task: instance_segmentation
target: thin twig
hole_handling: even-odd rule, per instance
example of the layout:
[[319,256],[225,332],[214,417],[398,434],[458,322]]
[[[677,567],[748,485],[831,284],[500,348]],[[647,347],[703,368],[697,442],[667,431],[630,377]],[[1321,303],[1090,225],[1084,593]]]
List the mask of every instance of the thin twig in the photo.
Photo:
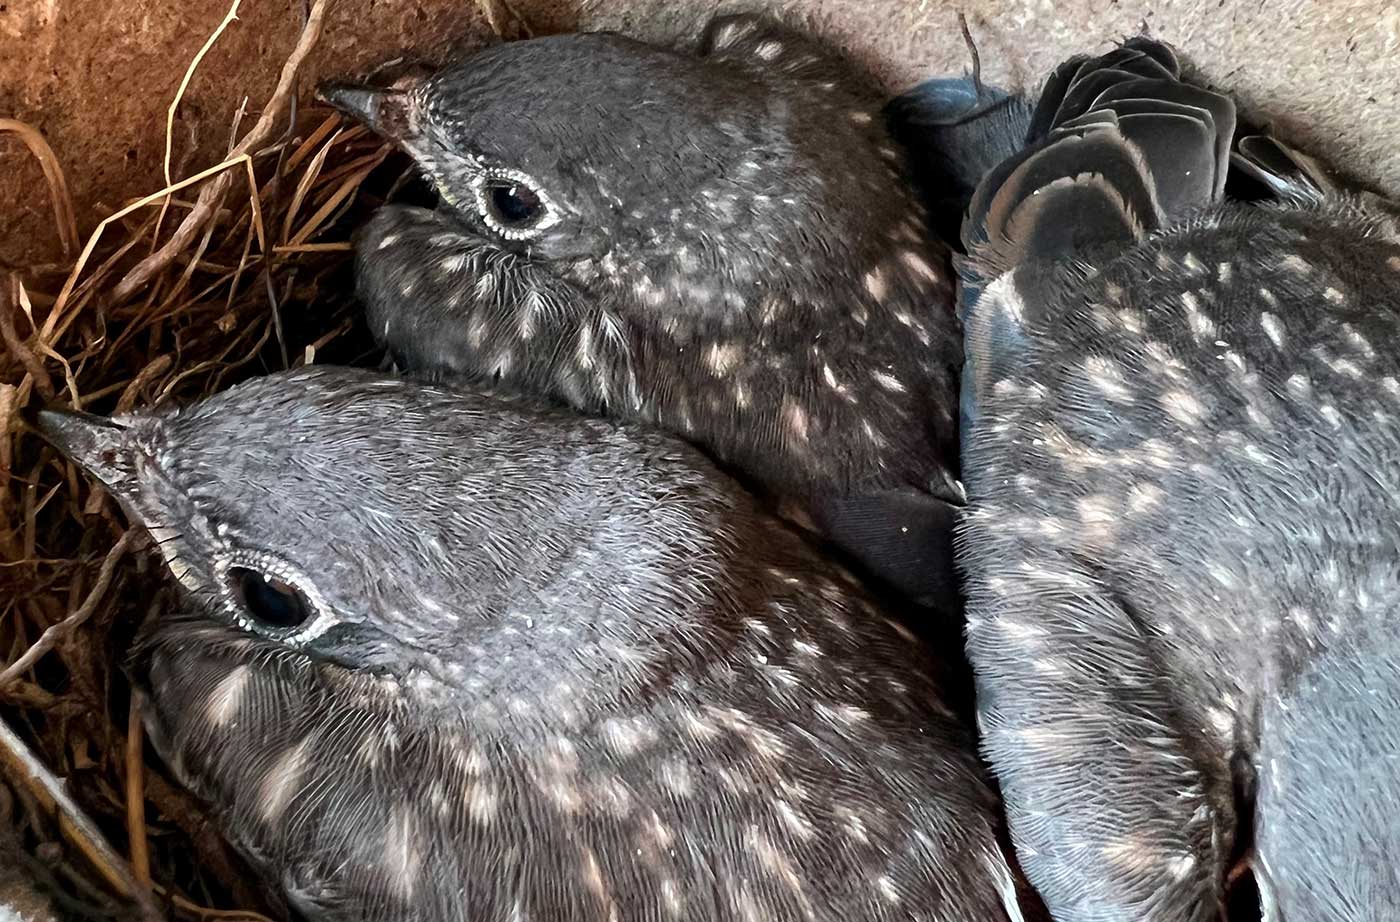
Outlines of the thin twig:
[[19,658],[0,673],[0,689],[30,669],[62,640],[89,619],[108,590],[114,577],[116,567],[135,541],[139,531],[133,528],[126,531],[109,552],[100,567],[96,581],[81,605],[61,621],[48,627],[36,642]]
[[135,880],[129,867],[114,850],[93,821],[70,796],[63,782],[55,776],[12,729],[4,719],[0,717],[0,760],[6,767],[6,777],[15,782],[22,783],[31,795],[57,810],[61,825],[70,833],[81,851],[113,886],[140,905],[142,918],[151,922],[159,922],[161,914],[147,895],[143,900],[142,889]]
[[141,391],[155,379],[169,370],[173,364],[173,358],[168,354],[162,354],[149,363],[127,384],[118,400],[114,410],[118,414],[123,414],[131,411]]
[[[115,287],[112,297],[124,302],[168,265],[184,250],[215,214],[233,178],[227,174],[221,174],[201,190],[196,204],[162,247],[133,267]],[[275,90],[253,127],[235,149],[235,155],[248,154],[259,149],[273,136],[275,128],[288,104],[300,66],[318,42],[331,0],[315,0],[306,24],[293,51],[284,64]]]
[[[162,199],[167,193],[198,183],[211,176],[222,174],[219,178],[223,180],[231,168],[241,165],[245,167],[252,193],[256,199],[257,192],[256,174],[253,169],[251,156],[240,154],[163,189],[137,200],[100,222],[86,244],[46,320],[40,337],[45,341],[52,342],[65,330],[71,319],[60,322],[82,271],[106,228],[131,213]],[[254,223],[259,231],[259,247],[265,250],[265,240],[260,223]],[[171,260],[180,254],[172,253]],[[163,269],[168,261],[159,267]]]
[[236,21],[241,0],[234,0],[223,18],[198,51],[187,68],[167,111],[164,162],[164,178],[167,186],[173,183],[171,167],[174,119],[179,106],[195,72],[204,58],[232,22]]
[[41,361],[19,336],[14,323],[15,316],[19,309],[20,297],[19,292],[21,283],[18,274],[8,273],[0,283],[0,336],[9,352],[21,363],[44,401],[52,401],[56,395],[52,382]]
[[143,746],[144,736],[139,696],[133,694],[129,705],[128,728],[125,756],[126,773],[127,824],[132,869],[137,882],[149,892],[151,885],[150,865],[146,823],[144,782],[145,770]]
[[63,170],[51,147],[37,130],[25,123],[11,119],[0,119],[0,133],[8,132],[17,135],[39,162],[49,187],[52,208],[65,262],[70,261],[77,252],[80,242],[74,208]]
[[268,908],[262,892],[254,886],[229,846],[205,813],[203,808],[191,794],[165,780],[159,771],[150,771],[146,778],[146,793],[151,804],[163,818],[181,830],[191,843],[193,854],[202,868],[229,887],[237,901],[242,905]]
[[984,96],[984,90],[981,75],[980,55],[975,41],[972,35],[965,12],[959,11],[957,15],[960,30],[972,61],[972,71],[971,75],[976,93],[979,100]]

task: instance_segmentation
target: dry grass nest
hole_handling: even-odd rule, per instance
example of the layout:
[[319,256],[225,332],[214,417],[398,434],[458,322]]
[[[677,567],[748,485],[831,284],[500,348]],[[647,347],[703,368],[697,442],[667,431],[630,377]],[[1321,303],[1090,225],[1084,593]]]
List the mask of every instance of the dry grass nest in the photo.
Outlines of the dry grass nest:
[[[64,261],[0,274],[0,675],[0,865],[26,864],[68,917],[102,919],[262,919],[284,915],[220,838],[201,805],[173,783],[144,740],[140,715],[121,669],[121,656],[138,623],[170,601],[163,576],[144,550],[146,534],[130,527],[112,501],[49,447],[23,420],[34,406],[55,405],[104,414],[209,395],[249,376],[313,362],[361,363],[374,357],[352,300],[349,264],[352,231],[369,212],[413,182],[406,161],[379,140],[327,110],[297,106],[299,69],[320,38],[330,0],[314,0],[305,7],[303,30],[258,118],[236,118],[224,161],[180,176],[169,157],[174,112],[200,60],[235,16],[237,4],[187,68],[167,119],[166,187],[131,200],[81,240],[62,165],[37,130],[17,121],[0,120],[0,131],[18,136],[44,168]],[[529,31],[500,0],[481,0],[488,19],[500,37],[517,37]]]

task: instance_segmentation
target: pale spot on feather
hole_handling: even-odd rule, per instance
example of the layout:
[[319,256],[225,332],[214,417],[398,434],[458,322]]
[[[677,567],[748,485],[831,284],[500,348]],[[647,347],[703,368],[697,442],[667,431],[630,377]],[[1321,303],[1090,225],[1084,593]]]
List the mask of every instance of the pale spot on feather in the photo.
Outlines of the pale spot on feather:
[[1342,292],[1334,287],[1329,287],[1324,290],[1323,295],[1325,299],[1334,304],[1341,304],[1345,301],[1345,297]]
[[1205,272],[1205,267],[1197,257],[1192,253],[1188,252],[1184,257],[1182,263],[1185,268],[1192,274],[1201,274]]
[[225,727],[236,714],[243,697],[247,683],[251,676],[251,667],[244,665],[234,669],[219,682],[210,696],[206,713],[209,721],[216,727]]
[[911,250],[905,250],[900,257],[905,265],[918,277],[930,282],[937,282],[941,280],[938,274],[920,254]]
[[1142,314],[1138,311],[1126,308],[1117,312],[1118,323],[1123,329],[1132,334],[1139,335],[1143,332],[1144,326],[1144,319]]
[[874,883],[881,896],[891,905],[896,904],[900,901],[899,893],[890,877],[886,875],[880,875],[875,878]]
[[715,375],[722,376],[727,374],[738,366],[743,356],[742,349],[735,343],[718,343],[711,346],[706,353],[706,364]]
[[1268,312],[1263,312],[1260,316],[1260,326],[1276,348],[1284,347],[1285,337],[1284,328],[1276,316]]
[[1181,855],[1169,861],[1167,865],[1168,872],[1178,881],[1184,880],[1189,877],[1195,866],[1195,858],[1190,855]]
[[1308,274],[1312,272],[1312,266],[1304,259],[1300,255],[1294,254],[1290,254],[1280,259],[1277,264],[1278,268],[1284,269],[1299,274]]
[[314,738],[307,737],[284,753],[270,768],[262,784],[259,799],[260,813],[267,822],[272,823],[280,821],[287,806],[293,795],[299,788],[311,747]]
[[1135,874],[1151,872],[1158,860],[1158,853],[1140,836],[1129,836],[1103,847],[1102,855],[1109,863],[1119,870]]
[[611,906],[612,898],[603,878],[601,867],[593,850],[586,846],[582,846],[582,877],[586,887],[604,905]]
[[689,765],[679,760],[668,760],[662,764],[660,776],[663,785],[675,795],[683,798],[688,797],[693,793],[694,787],[693,779]]
[[467,333],[468,345],[475,350],[481,347],[488,332],[487,320],[479,315],[473,315],[468,324]]
[[618,755],[629,755],[639,751],[654,741],[656,734],[649,722],[642,718],[628,719],[611,718],[603,723],[602,732],[604,742]]
[[1063,728],[1055,725],[1041,725],[1025,728],[1016,734],[1022,741],[1033,749],[1049,753],[1062,753],[1073,751],[1077,746],[1070,733]]
[[1199,298],[1192,292],[1184,292],[1182,296],[1182,301],[1186,311],[1188,323],[1193,333],[1199,338],[1213,338],[1216,334],[1216,324],[1201,310]]
[[383,250],[392,246],[400,240],[400,234],[389,234],[382,237],[377,246],[377,250]]
[[756,55],[764,60],[769,61],[774,60],[782,54],[783,47],[780,42],[769,40],[759,44],[755,50]]
[[869,720],[871,714],[858,706],[846,704],[838,704],[830,705],[820,702],[815,702],[814,708],[819,716],[829,723],[840,726],[851,727]]
[[860,110],[855,110],[850,113],[849,118],[854,124],[861,125],[867,125],[872,122],[873,116],[868,112]]
[[1365,358],[1370,359],[1375,357],[1375,351],[1368,339],[1361,334],[1349,324],[1343,324],[1342,328],[1347,337],[1348,342],[1355,351],[1360,353]]
[[1288,378],[1285,384],[1286,388],[1296,396],[1305,397],[1310,396],[1312,389],[1312,384],[1309,378],[1300,373],[1296,373]]
[[864,277],[864,285],[871,298],[878,303],[884,301],[888,293],[888,284],[883,271],[879,266],[868,272]]
[[1166,494],[1162,489],[1152,484],[1141,483],[1135,485],[1129,490],[1128,497],[1129,507],[1132,512],[1139,513],[1150,511],[1159,507]]
[[632,794],[629,788],[619,779],[612,777],[604,777],[595,783],[595,802],[610,814],[617,817],[626,817],[632,809]]
[[685,712],[680,718],[682,726],[692,738],[701,741],[713,740],[720,734],[721,730],[715,722],[708,720],[696,712]]
[[789,856],[783,853],[768,836],[760,832],[758,826],[750,826],[748,846],[757,859],[760,866],[797,896],[804,905],[807,915],[811,917],[811,907],[807,903],[802,882]]
[[496,816],[498,804],[498,796],[493,785],[485,782],[478,782],[469,785],[466,795],[466,799],[469,816],[479,824],[485,826],[490,825]]
[[1008,618],[1000,618],[993,623],[992,627],[1012,646],[1024,648],[1037,644],[1047,636],[1048,632],[1046,628],[1038,625]]
[[414,816],[403,808],[397,808],[391,815],[386,834],[384,856],[387,881],[406,899],[411,899],[415,889],[422,863],[422,857],[418,848],[416,822]]
[[823,362],[822,371],[823,379],[827,386],[838,393],[844,393],[845,390],[837,378],[833,370],[829,364]]
[[1348,359],[1341,359],[1334,361],[1331,365],[1332,369],[1338,373],[1354,379],[1360,379],[1362,376],[1362,371],[1355,363]]
[[749,26],[744,20],[736,20],[727,23],[717,31],[714,41],[716,48],[724,48],[732,44],[738,39],[748,34],[750,30]]
[[776,802],[777,811],[784,825],[798,838],[804,840],[810,840],[815,836],[816,832],[814,827],[810,821],[798,813],[787,801],[780,799]]
[[674,835],[671,829],[661,819],[655,811],[651,811],[644,831],[657,848],[668,849],[674,843]]
[[1199,425],[1205,414],[1205,408],[1195,397],[1185,391],[1171,391],[1163,395],[1161,402],[1163,409],[1176,420],[1186,425],[1193,426]]
[[[449,256],[442,260],[441,267],[446,273],[456,273],[462,271],[466,266],[468,259],[467,253],[460,253]],[[481,277],[484,279],[490,277],[485,275]]]
[[1121,368],[1113,360],[1100,356],[1090,356],[1084,360],[1083,367],[1092,384],[1109,399],[1118,402],[1130,402],[1133,396],[1126,386]]
[[487,770],[487,761],[476,745],[471,745],[464,751],[458,746],[452,748],[450,757],[455,764],[467,775],[471,777],[479,777]]
[[680,917],[684,909],[684,904],[676,882],[669,878],[663,878],[661,885],[661,890],[666,909],[671,916]]
[[809,437],[809,420],[807,412],[799,405],[788,398],[784,401],[782,414],[785,425],[790,435],[800,442],[807,442]]
[[886,390],[895,393],[905,393],[907,389],[899,379],[887,372],[877,369],[872,371],[871,375],[873,380],[881,387]]

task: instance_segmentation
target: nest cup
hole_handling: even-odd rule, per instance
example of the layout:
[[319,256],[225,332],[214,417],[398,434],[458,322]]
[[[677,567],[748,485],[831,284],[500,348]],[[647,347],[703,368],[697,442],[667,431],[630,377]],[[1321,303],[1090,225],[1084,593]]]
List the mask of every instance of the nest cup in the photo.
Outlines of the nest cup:
[[[218,835],[199,803],[177,786],[144,739],[141,716],[120,664],[137,624],[169,602],[168,587],[144,550],[149,537],[128,525],[115,503],[43,441],[26,421],[40,405],[73,408],[103,415],[202,398],[248,377],[309,363],[366,364],[378,359],[353,302],[350,263],[353,229],[386,200],[414,196],[415,180],[405,157],[326,107],[297,105],[299,70],[322,36],[330,0],[307,4],[301,34],[256,119],[239,110],[223,160],[199,169],[171,165],[175,111],[200,61],[232,20],[237,4],[186,68],[167,121],[165,187],[141,192],[81,237],[62,162],[38,131],[23,122],[0,119],[0,132],[16,137],[44,169],[61,261],[0,272],[0,721],[0,864],[39,884],[0,882],[0,916],[41,894],[61,917],[108,919],[255,919],[284,917]],[[499,38],[524,37],[530,31],[500,0],[482,1],[482,12]]]

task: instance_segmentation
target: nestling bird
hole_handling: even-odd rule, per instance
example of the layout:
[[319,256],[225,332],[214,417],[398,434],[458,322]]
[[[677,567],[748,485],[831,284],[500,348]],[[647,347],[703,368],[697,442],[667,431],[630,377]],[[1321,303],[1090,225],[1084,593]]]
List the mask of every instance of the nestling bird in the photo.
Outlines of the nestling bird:
[[[958,548],[967,576],[969,637],[986,752],[1001,784],[1020,861],[1058,922],[1199,922],[1216,918],[1228,864],[1250,839],[1265,917],[1272,922],[1349,922],[1400,917],[1400,829],[1390,808],[1400,793],[1400,357],[1400,235],[1390,205],[1340,191],[1310,159],[1265,136],[1239,137],[1232,99],[1183,82],[1175,53],[1155,40],[1135,39],[1103,57],[1070,59],[1046,83],[1022,152],[990,172],[974,196],[965,231],[965,456],[969,510]],[[1273,200],[1246,204],[1226,195],[1227,181],[1249,180]]]
[[182,410],[103,419],[48,411],[38,423],[50,440],[100,480],[148,530],[184,592],[182,605],[144,628],[132,669],[147,698],[151,740],[181,780],[213,805],[225,831],[311,920],[849,920],[944,919],[1019,920],[1009,871],[995,838],[995,801],[980,773],[971,738],[943,707],[933,659],[906,631],[878,615],[861,589],[689,446],[659,432],[356,370],[319,368],[256,379]]
[[861,565],[913,598],[948,604],[953,593],[951,529],[962,498],[957,476],[956,382],[960,345],[946,250],[934,241],[908,178],[904,153],[885,127],[881,98],[845,61],[810,38],[762,17],[729,14],[711,21],[695,49],[666,50],[610,34],[565,35],[501,44],[386,89],[339,85],[322,88],[322,96],[404,147],[441,195],[438,209],[387,206],[362,230],[357,249],[358,283],[371,327],[406,371],[467,378],[554,399],[584,411],[653,424],[680,434],[858,558]]

